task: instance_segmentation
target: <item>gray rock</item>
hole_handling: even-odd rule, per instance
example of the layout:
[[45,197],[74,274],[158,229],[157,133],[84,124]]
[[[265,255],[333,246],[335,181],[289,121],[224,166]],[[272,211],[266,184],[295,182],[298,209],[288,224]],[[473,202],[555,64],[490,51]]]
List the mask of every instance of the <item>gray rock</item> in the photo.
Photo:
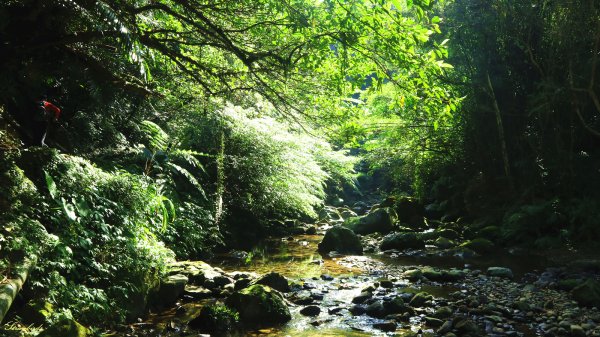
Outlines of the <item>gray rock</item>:
[[343,225],[358,234],[369,234],[378,232],[381,233],[387,233],[391,231],[397,218],[394,210],[390,208],[379,208],[363,216],[347,218]]
[[409,233],[394,233],[386,235],[383,239],[380,246],[381,250],[398,249],[398,250],[411,249],[420,249],[425,247],[425,242],[419,237],[420,236],[416,233],[407,232]]
[[347,228],[340,226],[335,226],[327,230],[323,239],[318,246],[319,253],[325,254],[334,251],[344,254],[356,254],[361,255],[363,251],[361,241],[355,233]]
[[502,267],[489,267],[487,270],[487,275],[494,277],[508,278],[511,279],[514,277],[512,270],[508,268]]

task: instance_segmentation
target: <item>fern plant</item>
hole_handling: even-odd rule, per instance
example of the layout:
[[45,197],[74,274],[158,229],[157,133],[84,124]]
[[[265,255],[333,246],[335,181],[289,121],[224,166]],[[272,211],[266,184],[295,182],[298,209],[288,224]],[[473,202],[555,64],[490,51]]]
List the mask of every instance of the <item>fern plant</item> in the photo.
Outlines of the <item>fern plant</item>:
[[[190,169],[196,172],[205,173],[204,167],[196,157],[208,155],[196,151],[177,148],[177,144],[171,140],[168,134],[157,124],[146,120],[141,123],[141,128],[146,137],[146,144],[142,150],[145,161],[144,174],[155,179],[163,184],[174,184],[174,176],[178,175],[184,178],[206,200],[206,193],[194,174]],[[184,165],[190,168],[183,167]]]

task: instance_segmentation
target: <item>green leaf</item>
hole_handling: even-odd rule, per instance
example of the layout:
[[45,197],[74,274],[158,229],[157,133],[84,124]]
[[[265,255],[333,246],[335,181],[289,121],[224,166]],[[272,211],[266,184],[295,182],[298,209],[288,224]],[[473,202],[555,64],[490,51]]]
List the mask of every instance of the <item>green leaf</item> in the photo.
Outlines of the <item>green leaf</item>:
[[50,194],[51,198],[55,200],[58,193],[57,187],[54,180],[47,171],[44,170],[43,173],[44,172],[46,184]]

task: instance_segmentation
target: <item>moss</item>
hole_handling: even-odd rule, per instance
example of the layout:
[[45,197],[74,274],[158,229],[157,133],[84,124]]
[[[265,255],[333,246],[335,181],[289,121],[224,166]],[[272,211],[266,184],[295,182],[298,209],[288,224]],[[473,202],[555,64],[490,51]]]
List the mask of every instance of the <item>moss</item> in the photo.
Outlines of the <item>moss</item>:
[[38,335],[38,337],[86,337],[91,335],[90,330],[80,324],[74,320],[63,320],[48,328]]

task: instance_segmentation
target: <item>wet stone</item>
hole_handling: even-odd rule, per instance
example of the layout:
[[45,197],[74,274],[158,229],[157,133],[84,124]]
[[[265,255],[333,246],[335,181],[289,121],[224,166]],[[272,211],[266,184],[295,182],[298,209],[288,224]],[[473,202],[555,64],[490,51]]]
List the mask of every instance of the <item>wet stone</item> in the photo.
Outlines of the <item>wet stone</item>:
[[373,324],[373,327],[377,329],[381,330],[385,332],[392,332],[396,330],[397,326],[397,324],[393,321],[384,321],[386,322],[382,322]]
[[357,296],[352,299],[352,303],[359,304],[366,302],[369,299],[373,297],[372,293],[368,292],[362,292],[361,294]]
[[321,310],[319,306],[313,305],[309,305],[311,306],[304,307],[304,308],[300,310],[300,313],[305,316],[317,316],[320,314]]

